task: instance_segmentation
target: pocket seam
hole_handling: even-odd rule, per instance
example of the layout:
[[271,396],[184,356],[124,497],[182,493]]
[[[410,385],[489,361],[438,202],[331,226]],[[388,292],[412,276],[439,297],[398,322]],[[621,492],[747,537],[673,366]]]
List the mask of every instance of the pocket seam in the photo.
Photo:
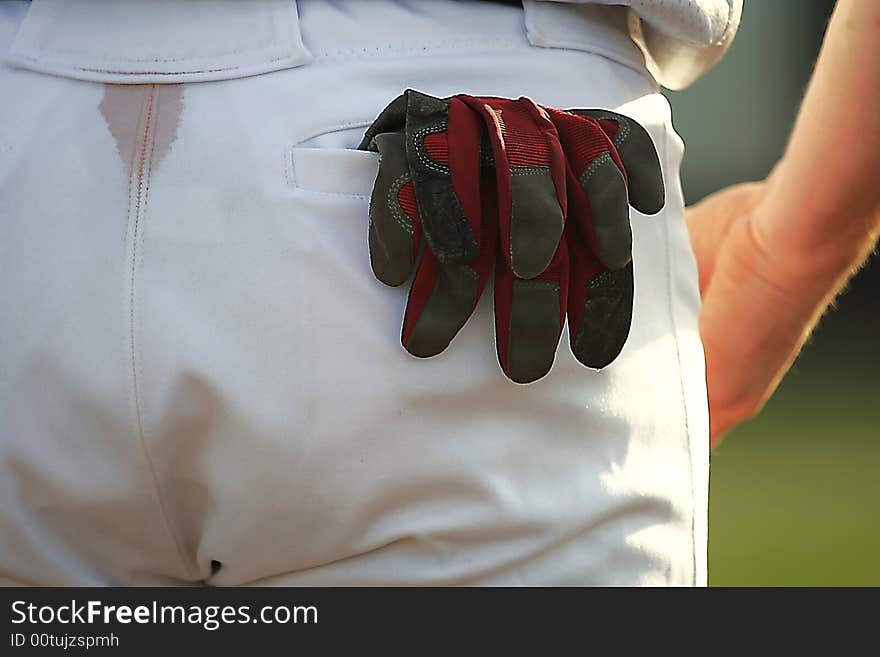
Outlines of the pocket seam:
[[364,193],[341,191],[331,191],[311,188],[301,183],[301,176],[297,176],[295,160],[297,153],[307,153],[311,151],[323,151],[324,153],[351,154],[367,155],[367,152],[356,149],[311,149],[293,145],[285,155],[285,178],[290,187],[299,193],[303,193],[331,198],[340,198],[366,200],[372,196],[368,188]]
[[[693,437],[684,378],[685,372],[679,336],[673,278],[673,261],[669,217],[665,216],[663,222],[667,296],[667,307],[672,330],[680,390],[682,416],[687,440],[685,445],[689,472],[689,483],[691,499],[690,522],[692,550],[692,581],[694,586],[698,586],[697,577],[696,498],[695,464],[692,445]],[[674,129],[671,123],[671,115],[667,113],[662,124],[663,154],[662,153],[666,176],[680,176],[680,162],[675,166],[670,157],[670,132]]]
[[[298,135],[290,142],[282,153],[284,176],[288,185],[299,192],[334,198],[368,199],[370,195],[315,190],[301,186],[297,181],[294,162],[294,154],[296,150],[309,150],[301,144],[318,137],[354,128],[370,126],[372,120],[357,119],[311,129]],[[357,149],[336,149],[342,151]]]

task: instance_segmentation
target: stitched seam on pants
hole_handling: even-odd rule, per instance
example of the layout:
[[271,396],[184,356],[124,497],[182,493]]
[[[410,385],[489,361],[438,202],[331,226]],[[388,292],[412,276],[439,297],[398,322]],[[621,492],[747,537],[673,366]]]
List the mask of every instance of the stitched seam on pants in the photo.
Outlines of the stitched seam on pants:
[[364,201],[370,199],[369,195],[350,193],[334,192],[330,192],[315,190],[299,186],[295,186],[295,192],[300,193],[315,195],[331,198],[347,199],[351,199]]
[[[235,48],[214,53],[163,58],[150,55],[143,57],[122,57],[104,56],[96,58],[95,65],[110,62],[140,63],[144,62],[189,62],[203,60],[210,60],[225,57],[255,53],[276,49],[277,29],[274,24],[276,18],[271,11],[262,13],[264,28],[268,28],[267,35],[257,44],[247,44]],[[57,56],[45,58],[34,55],[21,55],[33,61],[39,61],[47,59],[55,59],[59,62],[64,63],[72,56],[84,55],[88,57],[93,56],[93,51],[89,50],[70,48],[57,48],[45,47],[36,51]],[[293,52],[284,52],[285,56],[291,56]],[[83,69],[78,66],[74,68]]]
[[334,63],[384,57],[393,58],[426,56],[447,54],[472,53],[528,48],[529,44],[518,37],[501,36],[484,38],[470,37],[433,40],[417,43],[389,43],[358,48],[344,48],[312,52],[315,63]]
[[[150,85],[144,105],[145,113],[134,152],[129,181],[129,207],[127,225],[131,225],[131,258],[128,283],[129,289],[129,338],[131,375],[137,435],[147,466],[161,517],[161,521],[175,549],[185,574],[192,577],[191,570],[180,542],[174,531],[167,512],[167,508],[161,489],[153,460],[146,443],[145,414],[140,388],[142,373],[138,351],[137,329],[138,323],[137,308],[138,263],[143,261],[143,249],[139,245],[143,238],[148,196],[154,156],[159,104],[158,100],[159,90],[156,85]],[[131,198],[135,179],[137,188],[134,206]]]
[[291,59],[297,53],[289,50],[284,50],[265,60],[261,59],[253,62],[238,63],[216,68],[203,68],[196,70],[164,71],[145,71],[131,67],[124,68],[110,66],[114,62],[131,64],[146,63],[154,63],[157,67],[164,64],[187,63],[202,60],[212,61],[223,57],[225,55],[196,57],[190,59],[184,58],[156,58],[140,59],[118,58],[106,58],[99,62],[95,62],[91,65],[81,64],[73,64],[63,59],[57,59],[50,57],[38,57],[18,51],[11,51],[13,58],[37,64],[64,69],[125,74],[160,74],[172,75],[188,73],[235,70]]
[[292,144],[288,145],[290,149],[299,146],[304,142],[324,135],[342,131],[353,128],[364,127],[371,125],[374,119],[355,119],[355,120],[339,122],[310,129],[299,134],[295,138]]
[[[686,446],[691,494],[691,502],[690,515],[691,519],[692,567],[692,582],[695,587],[697,583],[697,564],[695,527],[696,505],[694,474],[694,466],[691,441],[691,435],[684,378],[684,368],[682,362],[678,329],[675,317],[673,286],[672,258],[669,226],[670,216],[665,216],[663,223],[663,228],[665,245],[667,278],[667,301],[672,328],[678,369],[678,374],[686,436]],[[663,124],[664,152],[663,157],[667,174],[667,181],[671,170],[669,158],[669,132],[671,128],[668,117]]]

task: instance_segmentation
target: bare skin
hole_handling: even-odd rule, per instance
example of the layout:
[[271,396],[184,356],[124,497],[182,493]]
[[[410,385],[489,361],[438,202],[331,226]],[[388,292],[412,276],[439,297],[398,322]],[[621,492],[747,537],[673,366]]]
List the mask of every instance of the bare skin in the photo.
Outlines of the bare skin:
[[713,448],[731,428],[759,412],[795,359],[815,325],[854,272],[858,270],[876,247],[880,226],[880,0],[838,0],[817,64],[785,153],[767,180],[733,186],[710,196],[687,211],[688,226],[698,262],[703,302],[699,326],[706,350],[711,442]]

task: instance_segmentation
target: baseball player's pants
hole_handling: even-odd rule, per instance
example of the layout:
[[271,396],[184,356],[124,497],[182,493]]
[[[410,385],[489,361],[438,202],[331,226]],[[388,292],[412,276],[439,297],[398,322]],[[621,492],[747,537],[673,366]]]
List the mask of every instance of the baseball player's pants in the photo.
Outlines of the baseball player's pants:
[[[526,10],[500,4],[451,2],[219,0],[205,13],[202,4],[39,0],[0,4],[0,308],[0,581],[15,584],[105,585],[109,584],[460,585],[705,584],[706,578],[708,451],[704,361],[697,329],[699,298],[696,267],[683,220],[679,170],[683,147],[670,122],[670,109],[626,34],[624,9],[526,3]],[[636,286],[633,329],[620,359],[600,373],[577,364],[563,335],[554,368],[543,380],[522,387],[504,378],[496,360],[491,289],[447,352],[428,360],[413,359],[399,344],[406,290],[383,287],[370,272],[367,245],[368,205],[377,156],[354,149],[367,125],[390,100],[409,87],[431,94],[525,95],[552,107],[612,108],[646,125],[661,156],[667,189],[667,207],[654,218],[632,213]]]

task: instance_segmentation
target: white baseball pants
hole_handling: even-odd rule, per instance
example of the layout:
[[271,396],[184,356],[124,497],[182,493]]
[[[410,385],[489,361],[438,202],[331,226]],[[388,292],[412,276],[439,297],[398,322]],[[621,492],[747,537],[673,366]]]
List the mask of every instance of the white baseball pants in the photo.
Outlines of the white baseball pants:
[[[0,254],[0,581],[8,584],[557,585],[706,584],[708,425],[696,266],[685,229],[678,169],[684,147],[671,126],[669,107],[622,28],[620,8],[527,3],[526,9],[487,3],[403,1],[214,0],[207,12],[203,3],[34,0],[0,3]],[[367,245],[368,205],[377,156],[352,149],[383,106],[409,86],[429,94],[522,95],[559,108],[608,108],[630,115],[648,128],[661,156],[667,188],[667,207],[655,217],[632,214],[636,284],[633,328],[621,357],[600,373],[575,362],[564,333],[552,373],[526,387],[505,379],[496,360],[491,290],[446,353],[429,360],[413,359],[398,342],[407,290],[384,287],[370,272]]]

